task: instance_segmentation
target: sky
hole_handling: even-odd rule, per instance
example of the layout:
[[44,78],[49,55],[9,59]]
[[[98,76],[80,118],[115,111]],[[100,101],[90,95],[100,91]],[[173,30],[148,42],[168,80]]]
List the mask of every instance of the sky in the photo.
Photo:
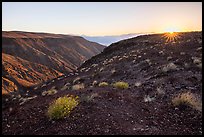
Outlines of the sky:
[[60,34],[85,35],[92,36],[96,36],[119,35],[133,33],[160,33],[168,31],[202,31],[202,2],[131,2],[2,2],[2,31],[19,31],[40,32],[44,32]]

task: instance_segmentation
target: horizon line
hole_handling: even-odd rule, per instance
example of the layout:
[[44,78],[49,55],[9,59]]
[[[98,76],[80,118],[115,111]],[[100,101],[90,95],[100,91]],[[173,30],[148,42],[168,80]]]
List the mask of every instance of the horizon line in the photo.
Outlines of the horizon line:
[[[111,36],[109,37],[114,36],[120,36],[124,35],[139,34],[155,34],[168,33],[164,31],[162,32],[133,32],[121,34],[104,35],[91,35],[81,34],[77,34],[61,33],[50,32],[42,31],[29,31],[25,30],[27,31],[21,30],[2,30],[3,33],[3,31],[6,32],[19,32],[34,33],[45,33],[49,34],[64,35],[78,36],[95,37],[104,37]],[[177,31],[181,33],[182,32],[191,32],[202,31],[202,29],[200,30],[195,30],[181,31]]]

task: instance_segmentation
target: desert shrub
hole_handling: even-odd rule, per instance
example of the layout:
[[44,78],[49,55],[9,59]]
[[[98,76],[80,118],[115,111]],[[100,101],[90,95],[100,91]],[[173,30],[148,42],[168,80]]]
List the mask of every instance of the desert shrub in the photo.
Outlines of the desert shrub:
[[72,86],[72,90],[79,90],[84,88],[85,87],[83,83],[79,84],[77,84]]
[[177,66],[173,63],[170,63],[166,65],[162,68],[163,73],[164,72],[173,71],[173,70],[177,70]]
[[117,82],[113,84],[114,87],[120,89],[127,89],[129,86],[129,84],[125,82]]
[[184,92],[186,93],[181,93],[181,94],[177,96],[172,99],[172,104],[175,106],[179,106],[184,105],[189,106],[200,111],[202,110],[202,102],[198,100],[194,94],[190,92]]
[[48,116],[52,119],[59,119],[64,117],[70,114],[70,113],[79,103],[78,96],[74,97],[75,96],[63,96],[65,97],[60,97],[50,104],[50,105],[47,112]]
[[52,95],[57,93],[58,91],[55,89],[50,89],[50,90],[42,92],[42,96],[48,95]]
[[110,85],[106,82],[101,82],[100,84],[99,82],[99,87],[102,87]]
[[66,86],[63,86],[61,89],[62,91],[68,89],[70,87]]
[[81,79],[80,77],[76,77],[73,81],[73,85],[74,84],[78,83]]
[[99,96],[98,93],[93,93],[89,95],[82,94],[80,98],[80,101],[83,102],[90,102],[94,100],[94,98]]
[[62,91],[70,88],[70,83],[69,82],[65,84],[61,89]]

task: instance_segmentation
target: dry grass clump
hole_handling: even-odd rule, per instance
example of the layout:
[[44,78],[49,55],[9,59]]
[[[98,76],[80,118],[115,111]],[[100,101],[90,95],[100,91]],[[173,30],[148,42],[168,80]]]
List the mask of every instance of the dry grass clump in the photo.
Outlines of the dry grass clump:
[[127,89],[129,86],[129,84],[125,82],[117,82],[113,84],[114,87],[120,89]]
[[61,89],[62,91],[68,89],[69,89],[70,85],[70,83],[66,83]]
[[80,98],[80,102],[88,102],[86,103],[93,101],[94,99],[95,98],[99,96],[99,94],[97,93],[91,93],[93,94],[87,95],[82,94]]
[[77,84],[72,86],[72,90],[78,90],[86,88],[85,87],[83,83],[79,84]]
[[50,90],[42,92],[42,96],[48,95],[52,95],[57,93],[58,91],[55,89],[50,89]]
[[61,89],[62,91],[68,89],[68,86],[63,86]]
[[99,82],[99,87],[104,87],[110,85],[106,82],[101,82],[100,84]]
[[188,91],[189,92],[181,93],[181,94],[177,96],[172,99],[172,104],[175,106],[186,105],[191,107],[197,110],[202,111],[202,101],[201,101],[192,93]]
[[170,63],[168,64],[162,68],[163,73],[164,72],[168,72],[170,71],[177,70],[178,69],[176,65],[174,63]]
[[47,112],[48,117],[52,119],[58,119],[63,118],[68,115],[69,115],[72,110],[79,104],[78,96],[75,97],[71,95],[72,96],[66,97],[68,96],[60,97],[50,104],[50,105]]
[[80,77],[76,77],[73,81],[73,84],[76,84],[81,78]]

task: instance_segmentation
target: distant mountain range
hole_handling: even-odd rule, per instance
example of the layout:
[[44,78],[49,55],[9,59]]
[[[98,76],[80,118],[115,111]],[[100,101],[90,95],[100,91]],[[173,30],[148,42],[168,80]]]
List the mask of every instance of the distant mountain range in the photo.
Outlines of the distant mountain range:
[[81,36],[90,41],[96,42],[103,45],[108,46],[113,43],[117,42],[121,40],[132,38],[140,35],[144,35],[144,33],[133,33],[129,34],[118,35],[106,36],[89,36],[83,35]]
[[15,31],[2,31],[2,94],[22,89],[24,87],[29,87],[40,83],[60,76],[73,71],[78,67],[86,60],[99,53],[106,47],[97,43],[88,41],[83,38],[78,36],[64,35],[60,34],[38,33],[27,32]]

